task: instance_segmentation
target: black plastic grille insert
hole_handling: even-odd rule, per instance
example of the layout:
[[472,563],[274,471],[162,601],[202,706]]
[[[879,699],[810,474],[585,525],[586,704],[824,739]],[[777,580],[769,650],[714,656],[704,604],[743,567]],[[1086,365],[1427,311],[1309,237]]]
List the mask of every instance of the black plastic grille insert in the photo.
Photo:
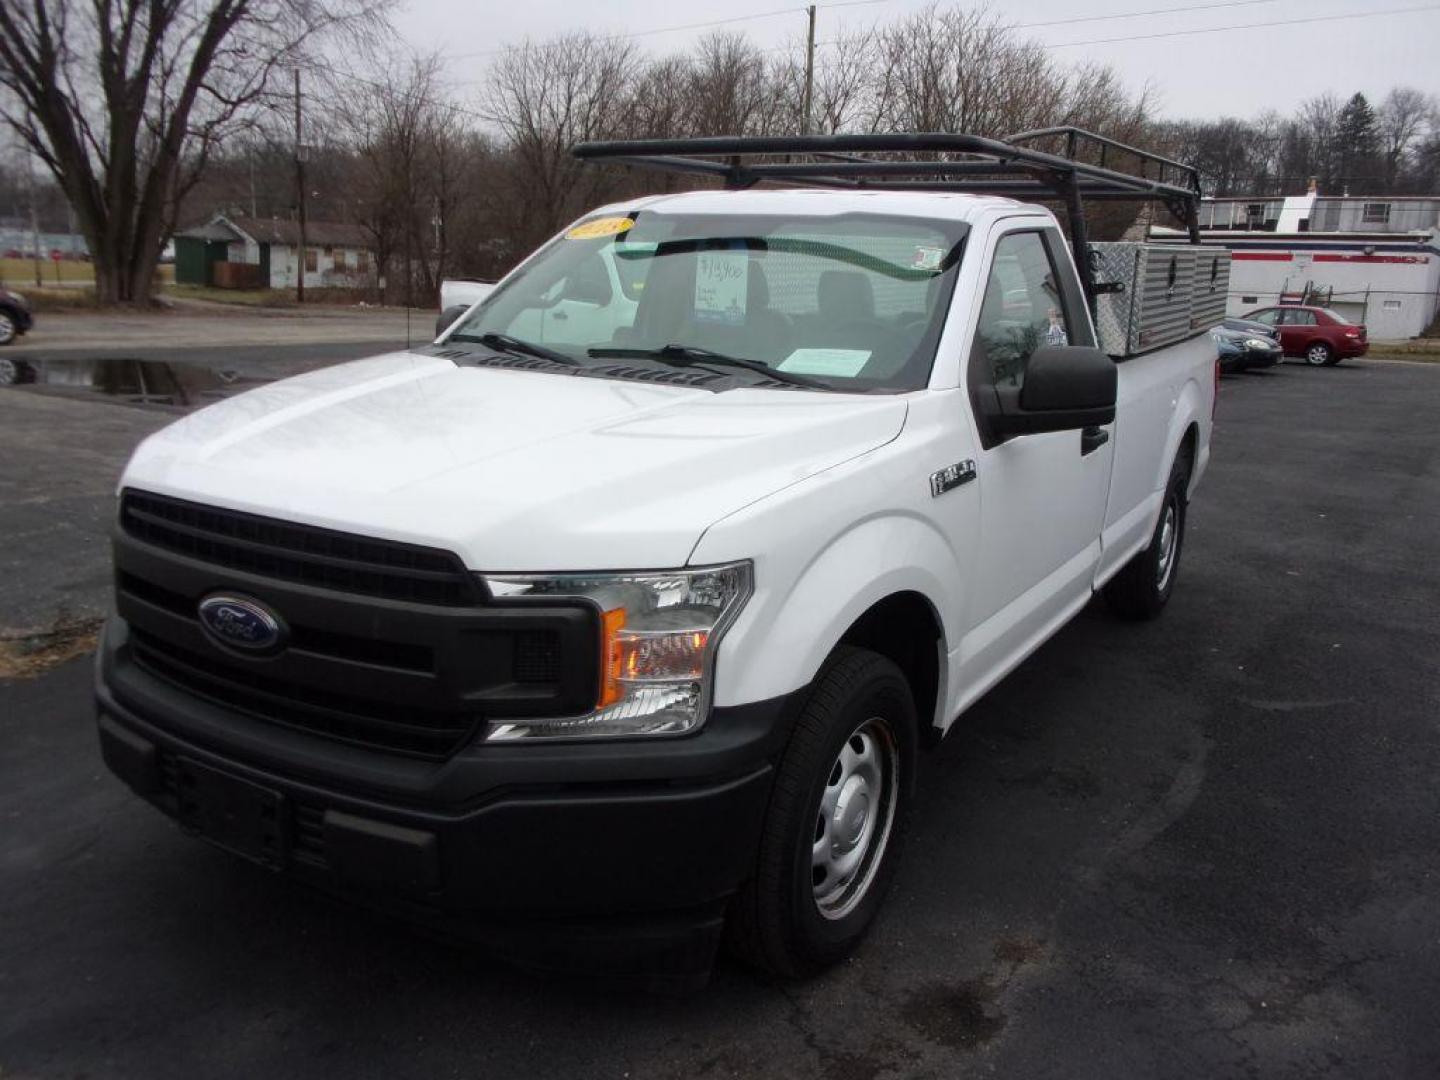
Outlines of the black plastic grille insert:
[[122,496],[120,526],[135,539],[196,559],[235,570],[347,592],[395,600],[446,605],[470,605],[482,599],[479,588],[453,552],[362,536],[209,506],[131,489]]

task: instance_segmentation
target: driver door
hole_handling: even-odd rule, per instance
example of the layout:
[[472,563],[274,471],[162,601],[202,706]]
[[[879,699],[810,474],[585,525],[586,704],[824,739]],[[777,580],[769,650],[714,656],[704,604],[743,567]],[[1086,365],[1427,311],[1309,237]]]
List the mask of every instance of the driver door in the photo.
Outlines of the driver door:
[[962,671],[971,682],[987,685],[996,669],[1003,670],[1088,600],[1099,556],[1114,451],[1113,426],[993,438],[985,430],[979,395],[1023,385],[1029,359],[1041,345],[1094,345],[1093,331],[1074,270],[1057,229],[1000,222],[988,250],[988,276],[968,366],[968,386],[981,437],[976,467],[983,509],[970,608],[970,628],[962,644]]

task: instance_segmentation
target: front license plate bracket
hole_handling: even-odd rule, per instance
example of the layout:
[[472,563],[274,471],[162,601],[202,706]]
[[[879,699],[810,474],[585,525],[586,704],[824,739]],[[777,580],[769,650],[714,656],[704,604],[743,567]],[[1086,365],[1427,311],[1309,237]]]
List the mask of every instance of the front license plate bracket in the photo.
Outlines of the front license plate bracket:
[[179,818],[183,827],[236,854],[277,870],[283,865],[287,847],[283,798],[280,793],[189,759],[181,758],[177,763]]

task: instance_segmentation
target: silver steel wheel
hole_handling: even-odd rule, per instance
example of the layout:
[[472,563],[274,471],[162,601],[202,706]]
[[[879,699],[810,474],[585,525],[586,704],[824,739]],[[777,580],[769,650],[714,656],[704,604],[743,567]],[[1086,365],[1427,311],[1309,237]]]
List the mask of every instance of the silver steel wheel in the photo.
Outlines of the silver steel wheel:
[[1323,365],[1328,361],[1331,354],[1329,348],[1322,344],[1313,344],[1306,351],[1306,362],[1317,367]]
[[1174,501],[1167,501],[1164,512],[1159,539],[1159,555],[1156,575],[1158,591],[1164,592],[1174,571],[1178,537],[1178,513]]
[[0,386],[13,385],[19,382],[20,374],[19,368],[15,362],[5,357],[0,357]]
[[873,882],[891,835],[898,791],[898,754],[887,723],[874,716],[857,726],[844,742],[827,778],[815,825],[812,849],[812,881],[814,898],[821,916],[832,921],[844,918],[861,902]]
[[7,344],[15,338],[15,325],[14,321],[10,315],[4,311],[0,311],[0,345]]

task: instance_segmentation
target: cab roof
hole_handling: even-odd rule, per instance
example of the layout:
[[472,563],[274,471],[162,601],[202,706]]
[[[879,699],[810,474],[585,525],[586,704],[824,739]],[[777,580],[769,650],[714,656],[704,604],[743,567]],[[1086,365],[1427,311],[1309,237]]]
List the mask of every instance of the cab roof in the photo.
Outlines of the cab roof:
[[992,213],[1012,213],[1023,210],[1049,215],[1044,208],[1003,197],[942,192],[890,191],[849,191],[797,188],[761,188],[740,190],[704,190],[648,196],[617,202],[601,208],[594,213],[616,213],[643,210],[664,214],[746,214],[812,216],[819,217],[861,213],[973,222]]

